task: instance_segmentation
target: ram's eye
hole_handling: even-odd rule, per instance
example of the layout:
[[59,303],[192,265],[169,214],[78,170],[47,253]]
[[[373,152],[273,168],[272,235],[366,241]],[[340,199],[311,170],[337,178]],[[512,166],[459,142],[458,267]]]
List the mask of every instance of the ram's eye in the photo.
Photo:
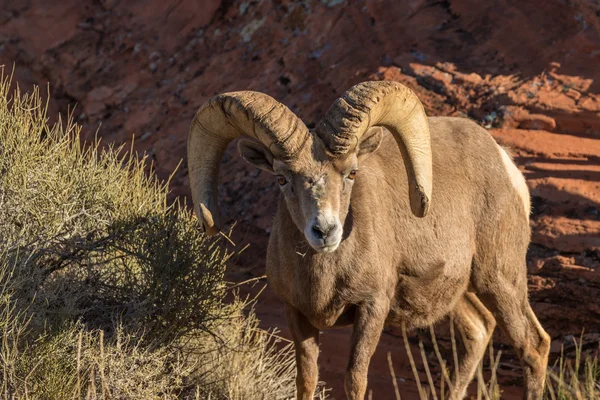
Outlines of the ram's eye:
[[356,170],[352,170],[347,176],[348,179],[353,180],[355,179],[357,171]]
[[287,183],[287,179],[283,176],[282,177],[281,175],[277,177],[277,180],[280,186],[282,186],[286,184]]

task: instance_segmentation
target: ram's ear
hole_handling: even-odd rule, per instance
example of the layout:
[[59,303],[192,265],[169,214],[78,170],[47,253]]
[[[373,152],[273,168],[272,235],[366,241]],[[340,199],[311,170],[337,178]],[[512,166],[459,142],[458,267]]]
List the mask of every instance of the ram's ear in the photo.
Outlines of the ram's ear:
[[238,141],[238,150],[242,157],[250,164],[271,173],[274,173],[273,166],[273,155],[262,143],[248,138],[243,138]]
[[365,158],[379,148],[382,142],[383,138],[384,128],[378,126],[370,128],[367,132],[364,133],[358,146],[358,150],[357,155],[360,160]]

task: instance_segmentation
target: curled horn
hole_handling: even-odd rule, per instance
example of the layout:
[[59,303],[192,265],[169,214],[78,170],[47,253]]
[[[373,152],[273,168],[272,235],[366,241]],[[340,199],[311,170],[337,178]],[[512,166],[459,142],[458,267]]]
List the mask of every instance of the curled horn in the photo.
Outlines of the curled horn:
[[341,156],[352,150],[354,145],[371,126],[382,126],[391,131],[402,153],[409,182],[409,192],[411,211],[418,217],[423,217],[427,214],[430,204],[432,192],[432,158],[429,127],[423,105],[413,91],[398,82],[388,81],[371,81],[355,85],[334,102],[317,127],[316,133],[326,145],[328,151],[334,156]]
[[217,234],[220,230],[220,217],[217,204],[217,184],[220,162],[227,145],[234,139],[242,135],[251,137],[261,142],[273,153],[274,157],[284,160],[292,159],[303,146],[310,134],[303,122],[290,110],[285,106],[266,94],[250,91],[241,91],[217,95],[206,102],[197,112],[190,127],[187,150],[188,167],[194,210],[207,234]]

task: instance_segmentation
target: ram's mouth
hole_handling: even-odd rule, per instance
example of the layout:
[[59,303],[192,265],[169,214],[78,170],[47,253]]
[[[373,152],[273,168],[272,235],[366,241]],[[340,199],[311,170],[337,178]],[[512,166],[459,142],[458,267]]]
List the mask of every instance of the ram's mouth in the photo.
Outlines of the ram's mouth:
[[339,246],[340,242],[339,242],[331,244],[320,246],[312,246],[314,250],[320,253],[331,253],[335,251]]

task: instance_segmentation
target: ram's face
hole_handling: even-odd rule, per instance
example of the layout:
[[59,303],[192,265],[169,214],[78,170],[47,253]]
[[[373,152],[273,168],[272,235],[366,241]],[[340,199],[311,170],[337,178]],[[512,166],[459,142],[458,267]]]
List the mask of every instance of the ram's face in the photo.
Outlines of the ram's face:
[[274,158],[266,148],[259,143],[245,139],[238,146],[243,157],[252,164],[273,173],[284,196],[288,210],[294,222],[312,248],[318,252],[326,253],[335,251],[342,241],[345,221],[349,211],[352,188],[359,174],[359,163],[379,146],[383,132],[379,127],[364,136],[362,141],[353,150],[343,157],[332,158],[325,150],[323,143],[318,138],[312,141],[310,149],[307,149],[294,160],[285,162]]
[[329,157],[320,155],[303,163],[288,164],[275,160],[273,165],[279,187],[284,195],[288,209],[296,225],[303,233],[310,246],[318,252],[331,252],[337,249],[342,239],[344,222],[348,213],[351,192],[358,170],[357,156],[353,154],[343,159],[333,159]]

